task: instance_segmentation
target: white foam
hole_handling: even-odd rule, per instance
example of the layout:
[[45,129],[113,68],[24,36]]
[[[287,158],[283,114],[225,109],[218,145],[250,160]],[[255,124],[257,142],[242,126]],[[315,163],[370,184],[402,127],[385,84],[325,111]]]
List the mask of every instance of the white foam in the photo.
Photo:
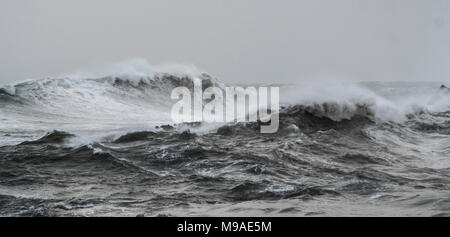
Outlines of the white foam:
[[119,62],[105,64],[92,66],[87,68],[78,70],[74,72],[60,75],[57,77],[76,79],[116,77],[131,79],[139,79],[143,78],[154,77],[160,74],[168,74],[179,77],[183,77],[187,76],[192,78],[201,75],[202,73],[196,66],[189,64],[172,63],[150,64],[146,59],[138,58],[130,59]]
[[407,115],[422,112],[441,112],[450,110],[450,93],[439,89],[439,83],[428,83],[417,85],[413,83],[396,83],[398,84],[382,83],[379,86],[382,90],[375,88],[371,88],[371,84],[364,84],[348,82],[330,81],[319,81],[317,82],[310,82],[282,88],[281,97],[281,103],[287,105],[303,105],[313,107],[319,111],[323,111],[323,115],[335,120],[349,119],[356,114],[363,112],[359,106],[364,106],[368,108],[376,120],[387,121],[402,122],[407,119]]

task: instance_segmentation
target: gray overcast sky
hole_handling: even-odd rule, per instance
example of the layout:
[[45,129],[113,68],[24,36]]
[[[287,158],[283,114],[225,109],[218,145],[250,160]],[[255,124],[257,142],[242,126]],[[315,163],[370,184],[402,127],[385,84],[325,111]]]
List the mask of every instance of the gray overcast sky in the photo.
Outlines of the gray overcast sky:
[[37,78],[68,72],[96,63],[104,63],[139,57],[148,59],[151,63],[174,62],[194,64],[228,82],[290,82],[328,76],[358,80],[449,80],[450,72],[450,29],[450,1],[444,0],[267,0],[142,0],[67,0],[0,0],[0,84],[30,78]]

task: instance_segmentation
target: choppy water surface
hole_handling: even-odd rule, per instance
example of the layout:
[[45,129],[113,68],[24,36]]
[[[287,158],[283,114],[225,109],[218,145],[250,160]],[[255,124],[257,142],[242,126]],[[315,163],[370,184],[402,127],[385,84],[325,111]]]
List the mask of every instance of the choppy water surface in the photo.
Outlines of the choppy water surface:
[[[203,216],[395,216],[450,216],[450,93],[438,83],[373,83],[353,84],[284,86],[281,94],[280,129],[277,134],[260,134],[260,123],[214,124],[170,124],[170,91],[176,86],[189,86],[193,83],[189,75],[158,74],[150,77],[131,78],[107,77],[99,79],[50,79],[29,81],[0,89],[0,216],[134,216],[138,215]],[[217,83],[213,78],[203,74],[205,86]]]

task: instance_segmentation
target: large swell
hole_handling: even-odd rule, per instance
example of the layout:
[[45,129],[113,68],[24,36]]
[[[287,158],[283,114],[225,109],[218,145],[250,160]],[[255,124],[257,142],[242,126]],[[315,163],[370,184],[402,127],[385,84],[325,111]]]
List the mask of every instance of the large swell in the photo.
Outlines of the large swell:
[[77,216],[238,215],[297,215],[301,216],[334,215],[450,215],[450,92],[439,83],[380,83],[318,82],[281,86],[280,130],[274,134],[260,134],[260,122],[217,124],[194,123],[188,124],[173,124],[170,119],[170,110],[174,101],[170,100],[170,91],[177,86],[192,86],[192,77],[204,78],[204,86],[225,86],[212,77],[195,69],[164,67],[155,68],[139,62],[138,66],[121,68],[119,72],[90,75],[82,74],[28,81],[0,88],[0,216]]

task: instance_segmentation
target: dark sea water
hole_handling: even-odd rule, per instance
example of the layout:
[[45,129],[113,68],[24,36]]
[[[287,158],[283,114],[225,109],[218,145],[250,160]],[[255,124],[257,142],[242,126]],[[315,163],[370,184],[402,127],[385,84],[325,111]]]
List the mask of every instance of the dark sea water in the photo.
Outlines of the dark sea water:
[[[450,93],[438,83],[383,83],[335,84],[286,86],[282,88],[279,132],[272,134],[261,134],[259,122],[218,124],[195,123],[174,125],[169,118],[171,105],[170,90],[178,86],[193,86],[189,76],[161,74],[146,78],[107,77],[98,79],[48,79],[29,81],[0,88],[0,216],[295,216],[450,216]],[[205,85],[218,83],[207,75],[202,75]]]

